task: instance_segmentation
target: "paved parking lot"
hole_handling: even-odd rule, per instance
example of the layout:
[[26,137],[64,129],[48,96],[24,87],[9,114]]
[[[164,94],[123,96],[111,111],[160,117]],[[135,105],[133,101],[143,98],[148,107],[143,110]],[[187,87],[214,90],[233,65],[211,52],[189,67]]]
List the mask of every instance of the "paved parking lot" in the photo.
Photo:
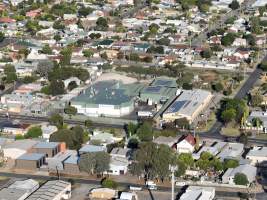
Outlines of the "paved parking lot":
[[88,194],[90,190],[97,187],[100,187],[96,185],[84,184],[74,184],[72,192],[72,196],[70,200],[88,200]]

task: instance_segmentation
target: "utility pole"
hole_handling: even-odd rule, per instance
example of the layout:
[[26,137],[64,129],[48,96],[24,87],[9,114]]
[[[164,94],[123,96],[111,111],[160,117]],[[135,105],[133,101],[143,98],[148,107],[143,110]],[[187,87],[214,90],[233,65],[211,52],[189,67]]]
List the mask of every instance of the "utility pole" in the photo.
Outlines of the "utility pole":
[[171,172],[172,176],[172,181],[171,179],[172,183],[172,193],[171,200],[175,200],[174,195],[174,187],[175,181],[174,172],[179,168],[177,166],[171,165],[170,164],[169,168]]

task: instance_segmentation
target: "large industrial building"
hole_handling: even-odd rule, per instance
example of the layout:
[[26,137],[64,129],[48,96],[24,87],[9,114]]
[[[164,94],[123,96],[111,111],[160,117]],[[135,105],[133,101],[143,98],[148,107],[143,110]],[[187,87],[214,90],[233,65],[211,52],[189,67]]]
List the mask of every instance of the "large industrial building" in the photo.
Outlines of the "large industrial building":
[[98,82],[94,84],[90,87],[86,89],[83,93],[76,97],[71,100],[71,105],[77,108],[77,113],[96,117],[100,116],[115,117],[119,117],[127,115],[131,113],[134,109],[134,103],[135,99],[139,94],[140,90],[143,88],[143,84],[137,84],[139,83],[131,84],[124,84],[121,82],[113,80],[109,81],[104,81]]
[[165,103],[170,97],[175,95],[177,90],[177,84],[175,79],[164,77],[158,77],[148,86],[147,86],[140,91],[140,97],[141,101],[146,102],[151,105],[154,104]]
[[162,116],[162,120],[165,122],[172,122],[176,120],[176,119],[185,118],[191,123],[192,122],[200,115],[203,110],[207,108],[209,104],[212,99],[213,95],[208,91],[197,89],[195,90],[185,90],[177,97],[175,101],[171,103],[169,107],[163,112]]

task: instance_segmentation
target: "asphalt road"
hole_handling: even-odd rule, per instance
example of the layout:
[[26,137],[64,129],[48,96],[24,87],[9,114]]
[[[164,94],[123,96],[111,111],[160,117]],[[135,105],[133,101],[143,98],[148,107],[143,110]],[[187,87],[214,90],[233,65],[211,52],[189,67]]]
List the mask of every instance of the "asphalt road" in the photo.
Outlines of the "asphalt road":
[[[28,178],[42,180],[56,180],[57,178],[56,176],[52,176],[36,175],[22,174],[18,174],[10,173],[0,172],[0,176],[18,178]],[[86,184],[101,185],[100,180],[91,180],[79,178],[71,177],[72,178],[66,177],[60,177],[61,180],[68,181],[71,179],[76,183]],[[216,191],[216,196],[219,197],[238,197],[238,193],[236,192],[220,191]],[[171,188],[169,187],[158,187],[158,191],[167,192],[171,192]],[[129,183],[125,182],[118,182],[120,186],[127,187],[129,186]],[[176,186],[175,188],[175,192],[177,193],[181,192],[182,188]],[[144,188],[145,187],[144,185],[136,184],[132,185],[131,183],[132,186],[140,187]]]

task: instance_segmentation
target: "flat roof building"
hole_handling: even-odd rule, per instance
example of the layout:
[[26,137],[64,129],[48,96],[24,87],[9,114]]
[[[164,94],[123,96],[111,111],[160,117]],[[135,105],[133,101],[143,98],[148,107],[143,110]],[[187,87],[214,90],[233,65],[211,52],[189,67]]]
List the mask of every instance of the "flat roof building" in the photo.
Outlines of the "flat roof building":
[[254,147],[254,148],[250,150],[246,156],[246,159],[248,159],[252,161],[252,162],[250,163],[254,165],[259,164],[263,162],[266,162],[267,160],[267,147]]
[[19,157],[15,160],[15,168],[27,170],[35,170],[40,168],[45,162],[45,154],[33,153],[26,153]]
[[83,93],[76,97],[71,100],[71,105],[77,108],[77,113],[96,117],[101,116],[119,117],[130,114],[134,109],[134,99],[139,95],[139,91],[143,88],[143,85],[138,83],[134,84],[124,84],[114,80],[109,81],[103,81],[95,83],[95,84],[83,91]]
[[154,103],[156,104],[161,103],[165,103],[170,97],[175,95],[177,90],[177,87],[176,80],[172,78],[163,77],[159,77],[155,79],[151,84],[140,91],[140,97],[141,101],[146,102],[149,104],[153,104]]
[[60,143],[56,142],[40,142],[36,144],[33,148],[32,152],[34,153],[38,153],[45,154],[47,158],[48,157],[52,157],[56,155],[56,154],[60,152]]
[[177,120],[175,119],[186,118],[190,123],[192,122],[200,115],[203,110],[207,108],[213,96],[212,95],[209,91],[202,90],[198,89],[194,90],[184,90],[177,98],[163,113],[162,117],[163,121],[167,122],[171,122]]

